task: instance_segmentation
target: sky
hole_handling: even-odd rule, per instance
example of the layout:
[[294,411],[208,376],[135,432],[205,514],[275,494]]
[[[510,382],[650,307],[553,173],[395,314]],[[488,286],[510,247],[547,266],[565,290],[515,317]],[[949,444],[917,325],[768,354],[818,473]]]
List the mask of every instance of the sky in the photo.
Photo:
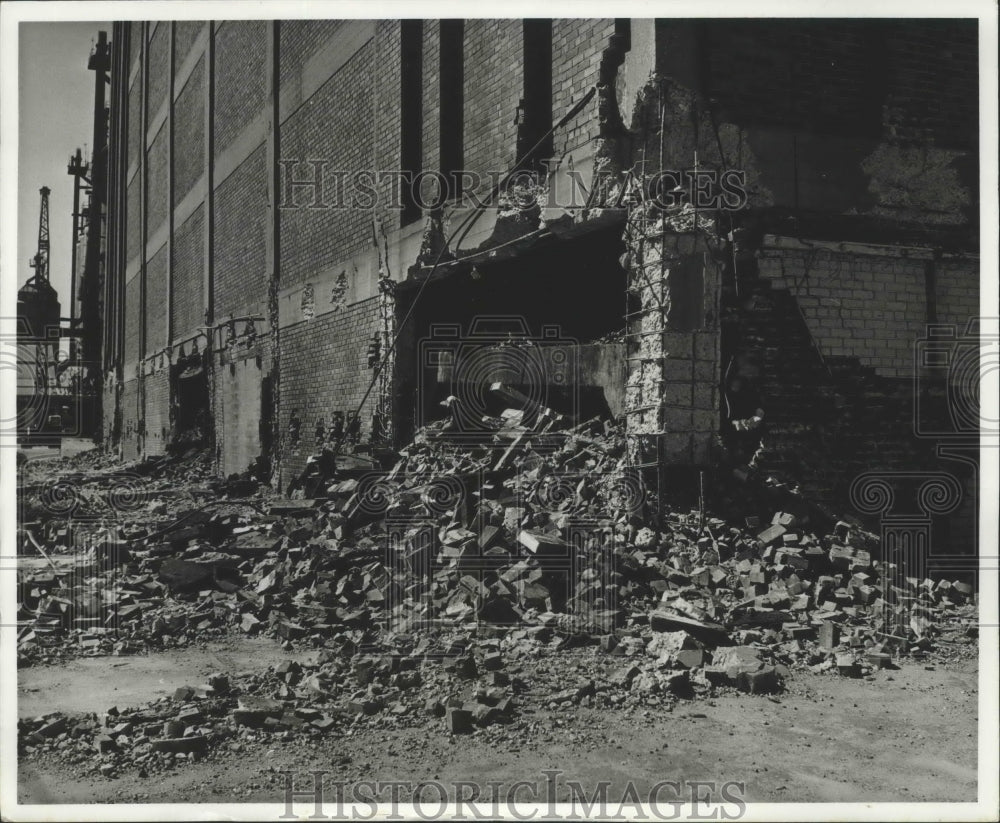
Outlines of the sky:
[[111,23],[44,22],[20,24],[18,60],[18,208],[17,288],[35,272],[28,265],[36,250],[41,186],[50,187],[50,282],[58,292],[62,316],[69,317],[73,179],[67,172],[68,160],[78,147],[84,150],[84,160],[90,161],[93,120],[94,73],[87,69],[88,59],[100,29],[111,33]]

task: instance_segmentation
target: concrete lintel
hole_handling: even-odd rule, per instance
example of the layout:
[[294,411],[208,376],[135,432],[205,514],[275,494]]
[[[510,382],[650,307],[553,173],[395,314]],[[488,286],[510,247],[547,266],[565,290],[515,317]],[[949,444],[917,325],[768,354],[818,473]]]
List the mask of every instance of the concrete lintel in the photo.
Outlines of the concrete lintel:
[[225,180],[231,174],[265,142],[268,130],[268,115],[266,109],[262,109],[236,138],[222,151],[215,156],[215,163],[213,185],[217,189]]
[[[837,253],[900,258],[929,259],[934,258],[934,250],[929,247],[922,247],[854,242],[804,239],[769,234],[764,236],[761,248],[765,250],[784,251],[807,251],[819,249]],[[961,255],[967,258],[978,259],[978,254]],[[949,258],[955,255],[944,255]]]
[[154,116],[150,119],[145,140],[145,146],[147,151],[151,148],[164,125],[167,119],[171,106],[169,90],[163,102],[157,110]]
[[173,210],[174,226],[181,226],[197,209],[206,200],[208,187],[208,174],[204,172]]
[[[314,294],[313,320],[377,296],[378,262],[376,254],[372,251],[337,263],[318,272],[306,283],[302,283],[280,290],[278,294],[278,320],[280,329],[305,321],[302,310],[302,296],[307,286],[312,286]],[[341,272],[346,273],[348,286],[341,302],[333,301],[332,296]]]
[[175,102],[181,95],[187,83],[194,71],[198,63],[206,54],[210,28],[206,21],[194,44],[175,74],[174,89],[172,97]]
[[168,241],[170,234],[170,227],[168,219],[164,219],[152,234],[148,238],[146,245],[144,259],[148,262],[153,258]]

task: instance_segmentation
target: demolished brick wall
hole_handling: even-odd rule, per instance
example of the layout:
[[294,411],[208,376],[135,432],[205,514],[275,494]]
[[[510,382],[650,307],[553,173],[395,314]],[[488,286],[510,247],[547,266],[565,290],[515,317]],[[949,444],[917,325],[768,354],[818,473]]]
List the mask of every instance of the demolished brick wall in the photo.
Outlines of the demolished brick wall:
[[[890,294],[875,295],[874,288],[898,289],[900,303],[907,294],[917,304],[913,278],[918,277],[923,295],[923,268],[904,258],[818,251],[806,256],[828,275],[809,288],[796,290],[805,278],[789,274],[804,264],[799,251],[743,250],[738,255],[736,292],[729,295],[723,335],[725,346],[739,365],[750,364],[766,411],[767,429],[762,467],[773,476],[799,484],[803,494],[822,505],[835,508],[850,505],[855,481],[876,466],[898,485],[909,472],[951,474],[963,491],[959,510],[944,517],[948,533],[935,542],[935,552],[955,555],[970,554],[976,544],[975,508],[978,494],[975,473],[960,461],[937,455],[938,441],[917,435],[923,413],[914,402],[926,376],[916,367],[917,344],[927,318],[915,323],[925,309],[923,303],[906,311],[894,306]],[[876,314],[886,314],[899,339],[882,341]],[[784,267],[784,277],[765,276]],[[841,272],[862,271],[852,280]],[[837,269],[822,264],[833,257]]]
[[[377,295],[380,274],[399,280],[419,256],[393,213],[304,207],[314,192],[297,188],[292,198],[298,207],[279,211],[276,272],[267,272],[268,194],[268,130],[267,39],[277,34],[278,132],[282,157],[300,162],[289,174],[300,180],[323,172],[303,163],[318,156],[338,168],[397,169],[400,165],[400,36],[397,22],[356,20],[198,23],[133,24],[129,101],[129,175],[127,183],[127,258],[124,272],[126,345],[123,380],[142,373],[140,359],[201,325],[210,295],[215,323],[242,313],[267,316],[270,327],[261,334],[288,332],[288,361],[275,354],[270,367],[246,369],[239,380],[273,380],[275,431],[283,434],[298,408],[306,439],[372,377],[363,351],[377,334],[385,352],[395,316],[384,294],[373,311],[360,306]],[[893,70],[884,105],[869,105],[870,90],[857,85],[858,63],[808,64],[838,92],[837,105],[862,100],[841,123],[806,118],[809,78],[795,79],[786,102],[763,90],[792,80],[771,77],[774,68],[747,64],[749,23],[578,19],[552,21],[552,113],[555,120],[596,85],[593,101],[553,135],[554,152],[617,179],[632,165],[648,176],[663,168],[744,171],[750,210],[811,207],[868,214],[899,204],[905,215],[933,221],[933,192],[950,220],[968,213],[968,147],[936,118],[922,133],[915,125],[923,108],[910,55],[927,37],[920,26],[874,32],[875,41],[886,35],[885,59]],[[464,117],[466,166],[483,173],[507,165],[519,131],[512,119],[524,90],[523,30],[516,20],[474,20],[465,25]],[[658,428],[677,437],[668,457],[701,463],[718,422],[718,375],[723,367],[716,320],[707,315],[664,340],[664,397],[654,397]],[[422,149],[425,171],[439,167],[440,24],[429,20],[422,28]],[[807,278],[799,294],[807,319],[815,308],[814,338],[840,356],[886,357],[889,348],[866,347],[870,330],[850,324],[828,331],[817,278]],[[150,309],[161,296],[164,219],[163,111],[178,138],[167,173],[173,181],[175,218],[169,264],[171,328],[166,336]],[[150,386],[137,412],[123,415],[121,431],[131,455],[159,450],[160,391]],[[938,260],[937,301],[941,319],[955,317],[975,307],[961,285],[975,276],[960,260]],[[556,223],[494,208],[475,242],[509,240]],[[234,418],[223,419],[216,410],[220,461],[226,470],[235,468],[253,446]],[[923,189],[891,194],[892,182],[917,161],[911,149],[921,141],[934,149],[934,174]],[[174,26],[175,101],[164,109],[159,75],[146,102],[142,78],[162,63],[168,27]],[[828,29],[823,54],[880,57],[852,23]],[[587,231],[602,220],[625,220],[608,207],[616,191],[613,182],[585,214],[570,216],[571,230]],[[404,378],[391,362],[372,396],[384,419]],[[306,376],[299,359],[322,341],[338,365],[327,374]],[[705,257],[703,311],[714,304],[713,285],[721,275],[717,242]],[[213,135],[215,213],[206,212],[203,152]],[[795,25],[794,51],[812,50],[819,24],[805,21]],[[214,77],[212,136],[197,115],[208,78]],[[934,95],[968,74],[967,56],[935,79]],[[233,396],[257,398],[256,385],[239,388],[222,372],[211,383]],[[919,296],[911,286],[897,311],[907,329],[913,324]],[[866,280],[890,276],[875,269],[858,275],[851,301],[875,291]],[[760,152],[782,127],[797,151]],[[300,321],[316,323],[309,346],[298,338]],[[969,32],[959,27],[946,35],[955,47],[967,42]],[[836,174],[815,174],[818,156],[829,157]],[[297,474],[305,455],[289,455],[288,478]],[[966,96],[949,102],[959,118],[966,116]],[[358,370],[344,395],[341,369]],[[370,436],[372,409],[363,409],[363,435]],[[146,329],[139,330],[138,302],[147,307]],[[741,94],[750,86],[759,92],[750,106]],[[209,64],[209,38],[214,38],[215,66]],[[212,294],[198,297],[211,274]],[[899,347],[892,368],[903,369]],[[734,228],[722,220],[719,237]],[[149,223],[142,238],[144,202]],[[685,251],[681,269],[695,259]],[[143,49],[147,28],[154,41]]]
[[[764,247],[757,253],[760,276],[769,280],[774,289],[790,291],[806,319],[811,334],[824,356],[853,357],[885,377],[912,378],[914,374],[914,344],[924,337],[927,323],[931,321],[931,309],[928,305],[925,269],[932,256],[931,250],[919,250],[915,253],[887,248],[869,252],[837,252],[829,249],[795,250]],[[979,270],[976,259],[949,261],[938,277],[937,322],[964,324],[978,313]]]

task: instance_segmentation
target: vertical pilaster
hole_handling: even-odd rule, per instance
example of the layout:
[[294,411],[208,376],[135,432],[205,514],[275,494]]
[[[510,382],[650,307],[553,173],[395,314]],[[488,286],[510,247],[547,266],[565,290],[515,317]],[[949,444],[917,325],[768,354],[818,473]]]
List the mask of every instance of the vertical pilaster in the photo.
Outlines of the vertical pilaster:
[[[278,293],[280,286],[280,211],[278,206],[280,185],[280,21],[272,20],[268,31],[266,67],[267,75],[267,96],[266,161],[267,165],[268,225],[265,241],[265,259],[268,282],[268,311],[271,340],[270,370],[273,388],[270,413],[271,421],[272,467],[280,466],[280,455],[282,443],[280,435],[280,337],[278,303]],[[282,477],[272,468],[272,482],[282,486]]]
[[168,176],[167,211],[168,227],[165,251],[166,257],[166,298],[164,310],[166,314],[164,346],[169,346],[173,338],[173,319],[172,315],[173,295],[173,240],[175,227],[174,218],[174,198],[175,184],[174,163],[175,133],[174,129],[175,53],[176,24],[171,21],[168,42],[168,89],[167,96],[168,106],[166,127],[167,131],[167,172]]
[[[214,168],[215,134],[214,130],[215,110],[215,78],[216,74],[215,47],[216,21],[209,21],[207,48],[205,56],[206,66],[205,99],[204,103],[205,163],[207,182],[204,209],[203,301],[205,325],[210,326],[214,323],[214,213],[215,197]],[[210,345],[212,339],[209,334]]]
[[147,281],[148,199],[148,155],[149,143],[147,131],[149,123],[148,100],[150,23],[145,21],[142,25],[142,38],[140,62],[141,104],[140,109],[141,113],[140,146],[141,153],[139,173],[140,183],[140,259],[139,336],[137,371],[137,407],[136,411],[137,429],[137,452],[140,458],[144,455],[145,422],[144,371],[147,346],[146,311]]

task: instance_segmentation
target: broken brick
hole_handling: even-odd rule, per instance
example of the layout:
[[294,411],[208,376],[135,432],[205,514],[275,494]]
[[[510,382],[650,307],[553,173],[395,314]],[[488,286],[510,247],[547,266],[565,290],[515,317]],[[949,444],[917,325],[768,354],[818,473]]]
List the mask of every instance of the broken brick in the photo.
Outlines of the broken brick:
[[151,741],[152,750],[157,752],[182,753],[188,754],[193,753],[203,753],[207,751],[208,747],[208,737],[201,735],[188,737],[172,738],[155,740]]
[[450,734],[462,734],[472,732],[473,716],[471,712],[462,708],[448,707],[445,718],[447,727]]

